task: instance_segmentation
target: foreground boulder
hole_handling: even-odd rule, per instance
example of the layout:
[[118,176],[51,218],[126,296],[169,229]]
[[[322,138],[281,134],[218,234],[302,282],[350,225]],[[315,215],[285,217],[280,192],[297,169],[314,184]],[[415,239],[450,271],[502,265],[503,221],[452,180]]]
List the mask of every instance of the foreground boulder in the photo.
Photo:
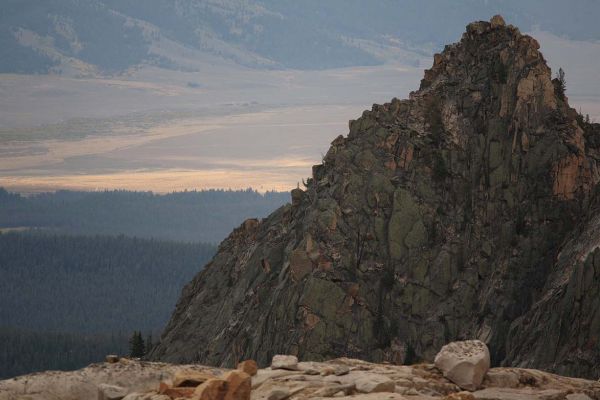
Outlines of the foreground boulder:
[[298,359],[296,356],[286,355],[275,355],[272,360],[271,365],[271,369],[298,370]]
[[441,351],[435,356],[435,366],[441,370],[444,376],[456,384],[463,389],[473,391],[480,387],[483,380],[490,367],[490,355],[487,347],[483,342],[476,340],[453,342],[442,347]]
[[[479,388],[472,392],[466,392],[447,377],[434,364],[421,364],[410,366],[399,366],[388,364],[375,364],[353,359],[341,358],[325,362],[298,362],[297,370],[262,368],[252,377],[240,370],[225,370],[195,365],[174,365],[122,360],[116,363],[95,364],[81,370],[69,372],[46,372],[0,381],[0,400],[97,400],[100,388],[114,400],[173,400],[177,399],[208,400],[298,400],[331,398],[353,400],[574,400],[600,400],[600,382],[559,376],[537,370],[513,368],[493,368],[489,370]],[[209,375],[209,379],[195,387],[192,380],[187,380],[184,384],[193,386],[173,387],[175,375],[189,374],[190,370]],[[330,371],[345,370],[343,375],[335,375]]]
[[263,220],[248,220],[222,242],[213,260],[187,285],[151,359],[173,362],[196,362],[233,368],[241,358],[255,359],[260,366],[270,365],[272,354],[290,354],[307,361],[342,356],[399,364],[432,362],[443,344],[466,337],[479,339],[488,345],[492,364],[546,369],[572,375],[598,378],[600,370],[600,256],[596,238],[600,236],[600,198],[599,194],[600,125],[585,122],[570,105],[539,49],[537,41],[498,17],[469,24],[460,41],[436,54],[418,89],[405,99],[374,106],[349,124],[348,135],[335,137],[321,164],[314,167],[305,187],[293,189],[292,204],[280,208]]
[[[128,393],[127,389],[119,386],[104,384],[98,384],[98,400],[120,400],[125,397]],[[114,363],[114,361],[106,359],[108,363]]]

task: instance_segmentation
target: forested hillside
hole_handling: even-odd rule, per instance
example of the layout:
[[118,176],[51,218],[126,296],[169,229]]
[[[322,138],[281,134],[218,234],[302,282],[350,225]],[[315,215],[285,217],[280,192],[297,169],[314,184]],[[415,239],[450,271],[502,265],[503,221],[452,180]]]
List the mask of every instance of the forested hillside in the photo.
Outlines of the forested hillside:
[[54,232],[76,234],[123,234],[129,236],[196,242],[217,243],[224,239],[232,229],[248,218],[265,216],[280,206],[289,201],[289,193],[275,192],[268,192],[263,195],[250,189],[241,191],[219,190],[179,192],[163,195],[146,192],[113,191],[97,192],[82,192],[62,191],[26,197],[12,193],[0,188],[0,228],[29,227],[43,228]]
[[157,337],[170,315],[183,286],[197,273],[217,250],[214,245],[198,243],[183,243],[116,236],[74,236],[29,232],[0,234],[0,378],[49,369],[74,369],[102,360],[108,353],[127,354],[129,335],[135,330]]
[[131,238],[120,236],[77,236],[16,233],[0,234],[0,320],[2,325],[42,331],[102,333],[127,332],[132,330],[153,331],[160,330],[170,315],[182,288],[203,266],[216,251],[213,245],[194,243],[190,244]]
[[127,350],[127,335],[121,334],[83,334],[43,332],[33,332],[11,328],[0,328],[0,379],[30,373],[35,371],[52,370],[69,370],[76,369],[94,362],[102,361],[105,355],[113,353],[124,354]]

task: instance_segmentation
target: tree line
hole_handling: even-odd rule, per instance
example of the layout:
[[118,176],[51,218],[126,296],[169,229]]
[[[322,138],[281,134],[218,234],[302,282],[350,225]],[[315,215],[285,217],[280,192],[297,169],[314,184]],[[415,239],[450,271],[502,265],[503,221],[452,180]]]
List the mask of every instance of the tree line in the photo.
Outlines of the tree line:
[[108,235],[121,234],[131,236],[193,242],[218,243],[222,240],[236,227],[247,218],[264,217],[282,205],[289,201],[289,193],[275,192],[267,192],[263,194],[251,189],[234,191],[228,190],[185,191],[166,194],[155,194],[151,192],[111,191],[94,192],[64,191],[26,196],[9,192],[0,187],[0,228],[22,227],[41,228],[45,230],[59,233],[82,234],[103,234]]

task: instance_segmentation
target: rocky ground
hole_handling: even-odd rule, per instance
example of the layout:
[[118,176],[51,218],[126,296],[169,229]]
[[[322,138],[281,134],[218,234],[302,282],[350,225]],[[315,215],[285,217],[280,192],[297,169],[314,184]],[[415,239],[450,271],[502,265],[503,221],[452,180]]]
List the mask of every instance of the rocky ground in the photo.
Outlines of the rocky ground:
[[420,364],[409,366],[371,363],[354,359],[340,358],[325,362],[299,362],[295,356],[275,356],[270,367],[258,369],[253,360],[243,361],[234,371],[197,365],[180,365],[125,359],[115,359],[72,372],[44,372],[0,381],[0,400],[25,399],[29,400],[48,399],[75,400],[89,399],[108,400],[165,400],[190,398],[197,400],[268,400],[333,398],[348,399],[424,400],[429,399],[464,400],[579,400],[600,399],[600,382],[560,376],[537,370],[517,368],[489,368],[489,352],[481,342],[464,342],[444,347],[437,357],[435,364]]

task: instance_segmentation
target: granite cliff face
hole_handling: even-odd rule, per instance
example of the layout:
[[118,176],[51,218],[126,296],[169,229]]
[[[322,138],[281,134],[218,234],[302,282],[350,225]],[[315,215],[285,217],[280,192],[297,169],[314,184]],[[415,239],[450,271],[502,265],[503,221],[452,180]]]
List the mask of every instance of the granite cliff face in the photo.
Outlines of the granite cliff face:
[[305,360],[322,360],[341,356],[399,364],[431,360],[443,345],[454,340],[477,338],[489,345],[493,365],[529,366],[596,378],[600,371],[600,297],[599,211],[596,190],[598,179],[598,126],[581,121],[554,80],[536,41],[496,16],[491,21],[470,23],[460,42],[446,47],[410,98],[375,106],[351,123],[348,137],[338,136],[304,189],[292,190],[292,204],[281,208],[263,220],[247,220],[221,244],[217,255],[186,288],[152,358],[172,362],[197,362],[230,367],[243,358],[252,358],[265,366],[274,354],[294,354]]

